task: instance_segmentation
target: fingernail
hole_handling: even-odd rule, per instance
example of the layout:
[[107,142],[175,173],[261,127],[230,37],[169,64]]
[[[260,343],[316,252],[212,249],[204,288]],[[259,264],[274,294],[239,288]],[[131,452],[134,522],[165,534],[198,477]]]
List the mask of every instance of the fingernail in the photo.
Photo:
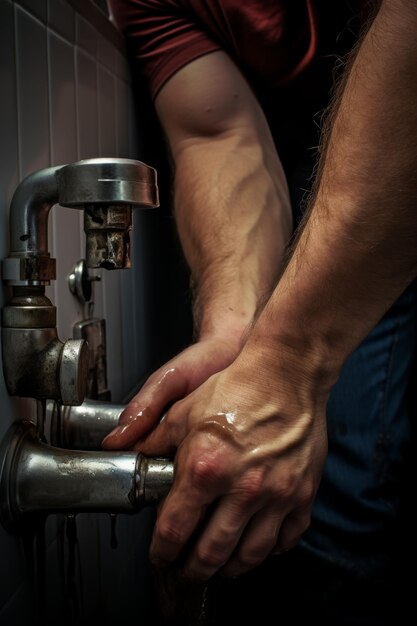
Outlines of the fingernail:
[[125,424],[125,426],[121,425],[123,426],[118,426],[112,431],[104,438],[102,443],[104,443],[113,438],[123,434],[126,430],[128,428]]

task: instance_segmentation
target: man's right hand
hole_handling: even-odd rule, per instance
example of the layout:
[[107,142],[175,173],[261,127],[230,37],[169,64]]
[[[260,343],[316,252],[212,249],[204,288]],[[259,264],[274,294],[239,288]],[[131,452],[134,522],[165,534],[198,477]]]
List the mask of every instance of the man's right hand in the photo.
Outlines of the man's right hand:
[[[240,338],[207,337],[188,347],[153,373],[147,380],[139,392],[124,409],[119,419],[119,425],[104,440],[102,444],[104,449],[131,449],[155,428],[164,412],[178,400],[182,399],[197,388],[213,374],[223,370],[234,361],[240,349]],[[133,428],[126,429],[127,424],[136,424]]]

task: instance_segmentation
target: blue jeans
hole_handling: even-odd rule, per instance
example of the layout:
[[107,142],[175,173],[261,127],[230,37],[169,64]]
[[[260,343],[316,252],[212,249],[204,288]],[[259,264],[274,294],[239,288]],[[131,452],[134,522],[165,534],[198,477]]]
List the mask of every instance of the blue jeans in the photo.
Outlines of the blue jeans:
[[398,520],[402,513],[411,460],[410,374],[416,353],[417,321],[417,282],[408,288],[346,362],[339,379],[330,396],[327,411],[329,450],[324,472],[313,510],[311,526],[300,543],[300,548],[346,570],[352,570],[359,576],[368,577],[388,571],[396,557],[395,550],[398,545]]
[[415,615],[413,577],[407,576],[401,557],[405,553],[413,570],[416,556],[414,522],[407,500],[415,499],[415,481],[411,469],[415,465],[411,435],[410,378],[416,349],[417,289],[416,283],[404,293],[346,362],[339,379],[330,396],[327,413],[329,444],[327,463],[313,509],[311,526],[295,550],[267,559],[262,565],[236,580],[218,580],[212,591],[215,615],[209,626],[228,626],[243,620],[267,626],[291,626],[318,622],[322,626],[388,626],[413,622],[409,612]]

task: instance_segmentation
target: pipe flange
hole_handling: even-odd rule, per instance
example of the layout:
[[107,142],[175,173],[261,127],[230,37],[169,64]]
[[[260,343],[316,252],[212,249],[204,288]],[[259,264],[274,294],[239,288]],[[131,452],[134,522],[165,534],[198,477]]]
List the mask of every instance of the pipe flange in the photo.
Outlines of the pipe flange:
[[61,400],[64,405],[80,405],[84,400],[87,388],[89,362],[88,345],[85,340],[71,339],[66,341],[62,349],[59,371],[59,377]]
[[13,423],[7,432],[0,446],[0,523],[9,531],[13,529],[18,523],[21,517],[16,500],[16,476],[19,453],[21,446],[28,437],[33,438],[34,426],[29,420],[24,420]]

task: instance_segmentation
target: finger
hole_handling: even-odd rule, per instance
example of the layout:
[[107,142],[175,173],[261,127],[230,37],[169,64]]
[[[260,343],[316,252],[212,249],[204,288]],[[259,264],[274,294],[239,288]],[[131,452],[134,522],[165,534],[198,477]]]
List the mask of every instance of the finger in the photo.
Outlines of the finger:
[[209,578],[219,570],[229,559],[239,541],[246,526],[254,514],[262,505],[262,496],[263,472],[257,469],[248,471],[242,479],[229,495],[222,497],[219,501],[200,537],[187,560],[183,573],[186,577],[201,581]]
[[208,507],[222,495],[228,487],[229,483],[227,475],[226,458],[221,445],[213,446],[209,449],[206,440],[194,442],[191,448],[187,439],[177,452],[175,475],[175,481],[159,512],[150,549],[150,558],[156,565],[167,564],[177,559],[180,554],[200,523]]
[[186,434],[187,424],[186,416],[183,412],[183,419],[178,418],[178,412],[182,410],[175,405],[174,407],[164,415],[156,428],[144,437],[137,440],[133,446],[133,450],[139,451],[148,456],[171,456],[179,446]]
[[106,449],[121,449],[130,447],[154,427],[166,407],[173,402],[182,397],[186,393],[187,385],[187,380],[177,368],[168,368],[151,376],[145,385],[141,390],[124,409],[119,418],[119,425],[102,441],[102,447]]
[[150,560],[157,567],[164,567],[175,561],[183,550],[196,529],[202,521],[206,512],[208,505],[202,502],[194,502],[194,506],[189,508],[185,508],[187,499],[184,493],[172,487],[171,490],[159,508],[156,522],[149,551]]
[[281,511],[274,507],[265,507],[254,515],[247,527],[236,550],[227,563],[221,570],[221,574],[226,577],[231,577],[238,576],[252,569],[262,563],[271,552],[276,545],[277,539],[283,516]]
[[276,543],[271,552],[273,554],[280,554],[294,548],[298,543],[301,537],[306,531],[310,524],[310,514],[312,509],[308,508],[302,510],[298,510],[290,514],[284,519],[278,534]]

